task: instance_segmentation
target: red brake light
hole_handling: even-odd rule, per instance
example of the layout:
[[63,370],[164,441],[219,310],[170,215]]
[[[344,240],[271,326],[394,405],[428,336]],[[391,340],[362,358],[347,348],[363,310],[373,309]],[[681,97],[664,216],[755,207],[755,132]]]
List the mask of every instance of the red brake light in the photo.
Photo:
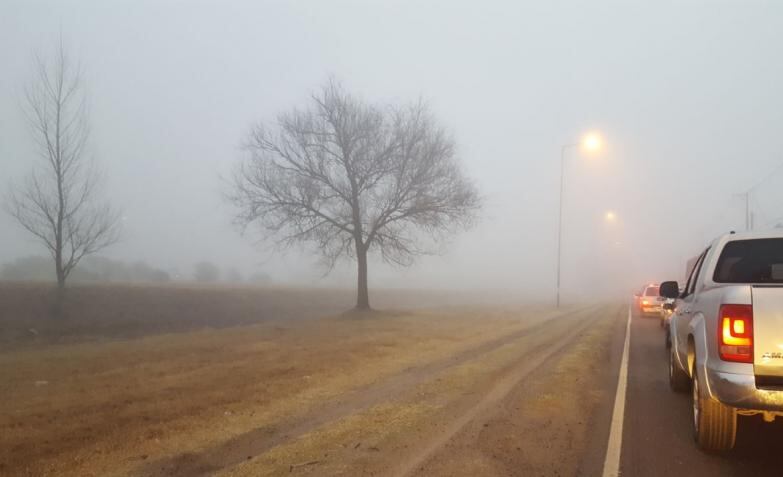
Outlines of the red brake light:
[[739,305],[729,304],[721,306],[719,315],[718,330],[719,352],[721,360],[727,361],[753,363],[753,312],[752,305]]

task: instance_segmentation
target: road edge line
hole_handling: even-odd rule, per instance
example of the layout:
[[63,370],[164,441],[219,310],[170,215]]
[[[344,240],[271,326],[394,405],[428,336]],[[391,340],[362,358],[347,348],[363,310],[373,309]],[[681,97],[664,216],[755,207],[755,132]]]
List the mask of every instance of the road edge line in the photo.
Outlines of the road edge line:
[[625,409],[628,367],[628,361],[632,313],[629,306],[624,345],[619,374],[609,436],[603,470],[603,477],[616,477],[620,475],[619,469],[622,446],[623,424]]

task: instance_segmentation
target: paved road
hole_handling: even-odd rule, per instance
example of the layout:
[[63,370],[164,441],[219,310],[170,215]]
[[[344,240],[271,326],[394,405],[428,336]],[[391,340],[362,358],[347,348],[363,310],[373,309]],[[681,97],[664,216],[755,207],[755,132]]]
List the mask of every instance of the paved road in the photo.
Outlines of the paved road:
[[689,394],[678,394],[669,390],[667,368],[667,353],[664,347],[663,334],[656,319],[633,317],[631,331],[626,402],[620,470],[623,476],[759,476],[783,476],[783,422],[778,421],[771,425],[766,425],[757,417],[741,417],[736,450],[726,454],[708,454],[697,449],[692,439],[690,398]]

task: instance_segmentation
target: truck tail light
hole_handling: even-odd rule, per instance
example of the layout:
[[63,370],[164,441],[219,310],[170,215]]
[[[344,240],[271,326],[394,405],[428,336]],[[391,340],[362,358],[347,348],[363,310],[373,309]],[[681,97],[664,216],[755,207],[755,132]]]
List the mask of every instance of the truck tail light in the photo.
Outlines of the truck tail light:
[[745,305],[727,304],[720,307],[718,330],[719,352],[721,360],[748,363],[753,363],[753,312],[752,305]]

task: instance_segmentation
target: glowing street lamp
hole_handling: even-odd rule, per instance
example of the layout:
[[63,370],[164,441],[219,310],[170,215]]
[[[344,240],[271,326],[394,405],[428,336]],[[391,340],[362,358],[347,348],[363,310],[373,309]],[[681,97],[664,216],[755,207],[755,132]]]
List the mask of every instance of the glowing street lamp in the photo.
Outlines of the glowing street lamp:
[[613,211],[607,211],[605,214],[605,220],[608,222],[615,222],[617,218],[615,212]]
[[603,141],[601,137],[597,132],[591,132],[584,135],[580,144],[583,150],[590,153],[594,153],[600,151],[603,147]]
[[556,300],[556,305],[559,309],[560,303],[561,265],[562,223],[564,179],[566,152],[569,148],[580,147],[585,153],[595,153],[599,151],[603,148],[603,141],[601,135],[596,132],[589,132],[582,137],[580,142],[574,143],[564,144],[561,148],[560,188],[559,205],[558,231],[557,254],[557,276],[556,285],[557,289]]

